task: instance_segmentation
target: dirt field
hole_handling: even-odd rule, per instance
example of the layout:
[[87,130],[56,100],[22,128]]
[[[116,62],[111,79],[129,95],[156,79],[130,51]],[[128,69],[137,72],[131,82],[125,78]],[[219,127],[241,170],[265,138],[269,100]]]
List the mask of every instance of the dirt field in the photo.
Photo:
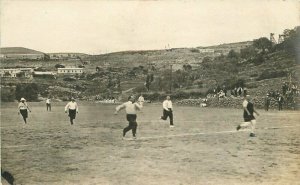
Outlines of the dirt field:
[[[249,139],[249,130],[235,131],[236,126],[242,121],[242,110],[236,109],[224,109],[175,106],[174,114],[176,128],[169,129],[168,122],[158,120],[161,114],[161,106],[147,104],[143,110],[138,115],[138,139],[134,141],[121,140],[121,131],[127,124],[125,120],[125,112],[120,112],[117,116],[113,115],[115,105],[104,105],[79,102],[79,113],[75,121],[75,125],[71,126],[67,116],[64,112],[64,103],[53,103],[53,112],[47,112],[44,103],[30,103],[32,110],[27,125],[23,125],[21,117],[17,115],[16,103],[1,104],[1,168],[13,175],[16,184],[40,185],[55,184],[63,185],[68,184],[149,185],[157,184],[178,185],[204,185],[265,184],[278,184],[282,185],[299,184],[300,170],[300,113],[293,111],[281,111],[273,110],[266,112],[259,110],[261,116],[257,117],[257,137]],[[131,132],[128,132],[127,137],[131,138]]]

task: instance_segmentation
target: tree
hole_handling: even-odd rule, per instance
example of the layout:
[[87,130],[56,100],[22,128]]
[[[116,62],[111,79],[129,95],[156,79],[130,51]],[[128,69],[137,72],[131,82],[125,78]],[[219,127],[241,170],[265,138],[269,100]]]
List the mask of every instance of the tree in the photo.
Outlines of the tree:
[[296,57],[299,57],[300,47],[299,48],[300,38],[300,26],[296,27],[292,30],[290,30],[286,29],[283,34],[284,36],[284,41],[281,43],[275,46],[275,50],[284,50],[288,52],[292,53],[296,55]]
[[247,59],[257,54],[256,53],[256,52],[254,47],[252,46],[248,46],[248,47],[241,49],[241,58],[246,59]]
[[55,68],[65,68],[65,66],[61,64],[57,64],[56,63]]
[[19,100],[23,97],[28,100],[31,101],[36,101],[38,97],[38,91],[39,93],[38,85],[34,83],[30,83],[32,84],[18,84],[16,87],[16,99]]
[[253,41],[253,46],[258,49],[262,49],[264,53],[266,49],[270,50],[272,47],[272,43],[269,39],[265,37],[260,37],[262,38],[256,39]]
[[183,68],[185,71],[189,71],[192,70],[192,66],[189,64],[185,64],[184,63]]
[[153,81],[154,81],[154,75],[152,74],[148,74],[146,78],[145,86],[146,86],[148,92],[150,90],[150,86]]
[[231,49],[228,54],[227,57],[231,59],[234,58],[238,58],[239,56],[239,54],[235,51],[232,49]]

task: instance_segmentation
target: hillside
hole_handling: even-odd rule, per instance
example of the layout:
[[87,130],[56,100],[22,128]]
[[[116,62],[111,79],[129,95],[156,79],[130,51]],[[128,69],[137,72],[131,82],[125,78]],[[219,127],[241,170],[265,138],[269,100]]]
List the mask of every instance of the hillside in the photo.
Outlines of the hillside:
[[43,54],[43,52],[37,51],[35,50],[22,47],[2,47],[4,48],[0,48],[0,53],[4,55],[7,54]]
[[[260,98],[264,97],[269,91],[281,91],[281,87],[284,82],[293,83],[299,86],[297,72],[299,72],[299,65],[296,60],[294,37],[293,33],[290,40],[288,36],[282,44],[273,45],[267,38],[262,38],[250,41],[226,44],[222,44],[215,46],[191,48],[175,48],[163,50],[129,51],[111,53],[99,55],[87,55],[79,60],[64,58],[60,60],[18,60],[10,61],[3,59],[1,63],[2,68],[15,67],[34,67],[41,68],[45,71],[56,71],[55,64],[61,64],[67,66],[83,66],[85,73],[70,79],[60,75],[55,79],[38,78],[28,79],[13,79],[3,78],[1,84],[5,86],[11,86],[23,84],[39,84],[38,93],[40,96],[45,97],[50,95],[58,99],[66,99],[70,96],[74,96],[82,99],[94,99],[96,96],[100,98],[120,97],[124,97],[124,93],[144,93],[146,98],[155,101],[159,100],[164,97],[167,93],[171,93],[174,99],[196,98],[203,97],[212,93],[214,89],[225,89],[230,92],[236,87],[247,87],[249,93]],[[145,85],[149,87],[148,91]]]

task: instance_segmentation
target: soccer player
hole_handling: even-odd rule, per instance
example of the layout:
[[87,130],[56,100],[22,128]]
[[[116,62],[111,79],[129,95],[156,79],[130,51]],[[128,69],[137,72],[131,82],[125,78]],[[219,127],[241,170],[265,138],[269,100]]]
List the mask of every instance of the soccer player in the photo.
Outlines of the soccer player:
[[70,121],[71,125],[73,125],[73,121],[76,117],[76,113],[78,113],[78,107],[77,103],[76,103],[74,98],[72,97],[70,102],[65,106],[65,113],[67,113],[67,110],[69,114],[67,115],[70,117]]
[[125,139],[125,136],[128,131],[132,130],[133,139],[136,139],[137,121],[136,123],[137,115],[137,111],[142,109],[143,105],[139,103],[135,102],[135,97],[133,96],[129,96],[128,99],[128,101],[116,107],[116,110],[114,114],[117,115],[120,110],[125,109],[126,114],[126,118],[129,123],[129,125],[123,129],[123,139]]
[[25,99],[23,97],[22,99],[21,97],[20,102],[18,106],[18,111],[19,109],[18,114],[18,115],[21,114],[23,118],[24,122],[25,125],[27,123],[26,119],[28,118],[28,111],[31,112],[30,108],[28,106],[28,104],[27,104]]
[[161,116],[161,119],[165,120],[169,117],[170,122],[170,126],[171,128],[174,127],[173,120],[173,111],[172,102],[170,96],[167,96],[163,103],[163,116]]
[[46,104],[47,112],[48,110],[51,111],[51,103],[50,98],[47,98],[46,100]]
[[254,131],[255,129],[256,122],[255,118],[253,114],[256,113],[259,117],[259,113],[254,109],[254,107],[253,103],[250,102],[250,95],[246,95],[244,98],[243,105],[244,112],[243,115],[244,119],[244,123],[238,125],[236,129],[239,130],[243,127],[248,127],[246,126],[251,125],[251,130],[250,137],[255,137]]

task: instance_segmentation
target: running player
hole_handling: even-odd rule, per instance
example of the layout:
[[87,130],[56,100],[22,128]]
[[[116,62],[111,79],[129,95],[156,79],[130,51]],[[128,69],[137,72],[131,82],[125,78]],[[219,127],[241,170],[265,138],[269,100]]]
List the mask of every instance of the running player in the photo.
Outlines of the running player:
[[246,126],[251,125],[251,130],[250,137],[255,137],[254,131],[255,129],[256,122],[255,118],[253,114],[256,113],[259,117],[259,113],[254,109],[254,107],[253,103],[250,102],[250,95],[246,95],[244,98],[243,105],[244,112],[243,115],[244,119],[244,123],[238,125],[236,129],[239,130],[243,127],[248,127]]
[[166,120],[169,116],[170,123],[170,127],[172,128],[174,127],[173,120],[173,112],[172,108],[173,110],[172,102],[170,96],[167,96],[163,103],[163,116],[161,116],[161,119]]
[[70,121],[71,125],[73,125],[73,121],[76,117],[76,113],[78,113],[78,107],[77,103],[76,103],[74,98],[72,97],[70,102],[65,106],[65,113],[69,112],[67,113],[69,113],[68,116],[70,117]]
[[18,106],[18,114],[21,114],[23,118],[24,122],[25,125],[27,122],[27,120],[26,120],[28,117],[28,111],[31,112],[30,108],[29,108],[27,103],[26,102],[25,98],[21,98],[20,101],[19,105]]
[[135,97],[133,96],[129,96],[128,101],[124,103],[123,104],[116,107],[116,109],[115,114],[119,114],[118,113],[121,109],[125,109],[126,114],[126,118],[129,123],[129,125],[123,129],[123,139],[125,139],[125,137],[126,133],[130,130],[132,130],[133,139],[136,139],[137,121],[136,123],[137,115],[137,111],[142,109],[143,105],[138,102],[137,104],[135,101]]

